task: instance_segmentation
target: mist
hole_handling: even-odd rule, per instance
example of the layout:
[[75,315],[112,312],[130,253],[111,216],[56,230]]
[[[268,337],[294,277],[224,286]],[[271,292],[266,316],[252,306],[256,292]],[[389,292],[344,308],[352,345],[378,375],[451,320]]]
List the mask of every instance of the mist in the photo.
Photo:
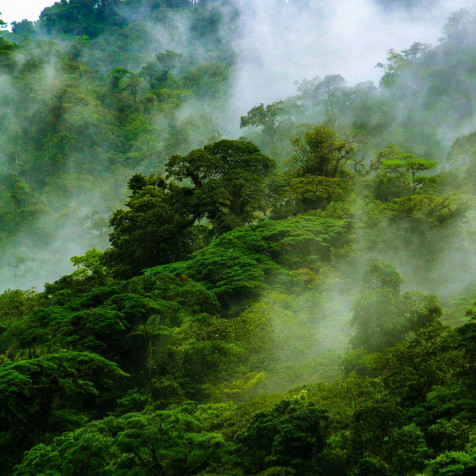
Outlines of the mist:
[[[198,147],[216,137],[236,138],[240,136],[239,118],[255,105],[284,99],[296,93],[296,83],[305,79],[335,74],[343,75],[349,85],[370,80],[377,84],[383,72],[375,64],[385,61],[389,49],[401,50],[416,42],[436,44],[442,33],[442,29],[450,13],[466,5],[467,1],[433,2],[383,2],[375,0],[364,0],[357,5],[349,0],[329,1],[238,0],[232,8],[224,9],[216,31],[200,44],[195,41],[191,19],[180,11],[169,13],[166,21],[148,18],[146,10],[122,9],[121,14],[128,22],[128,33],[133,37],[137,22],[144,22],[146,39],[130,45],[116,58],[105,56],[103,46],[117,39],[113,36],[98,36],[81,54],[84,61],[106,75],[116,66],[128,68],[137,73],[160,52],[167,49],[187,54],[178,66],[184,72],[193,65],[221,60],[229,54],[232,65],[229,83],[219,98],[211,101],[206,97],[194,98],[183,104],[170,116],[160,112],[151,118],[152,129],[145,138],[138,138],[124,165],[111,167],[111,152],[108,144],[102,144],[99,156],[104,164],[84,148],[69,150],[65,159],[67,173],[82,174],[77,164],[95,160],[110,187],[102,191],[96,190],[88,180],[61,199],[53,217],[40,216],[36,221],[36,228],[56,231],[54,241],[42,240],[25,229],[11,246],[24,252],[19,264],[10,251],[5,251],[0,278],[0,288],[41,286],[71,270],[70,257],[94,246],[107,247],[105,232],[100,235],[89,226],[92,216],[98,216],[105,222],[112,211],[124,203],[126,178],[133,172],[160,173],[168,155]],[[64,42],[58,52],[48,59],[36,84],[43,100],[29,103],[29,118],[57,93],[58,84],[63,80],[63,73],[56,63],[67,47]],[[105,113],[92,104],[87,106],[77,106],[67,115],[73,122],[83,115],[83,136],[94,141],[97,117]],[[29,129],[28,123],[18,124],[16,111],[5,106],[20,98],[21,92],[11,90],[7,76],[2,75],[2,114],[10,119],[6,122]],[[147,137],[154,137],[171,143],[169,148],[149,149]],[[438,131],[448,144],[463,130],[471,130],[469,125],[463,129]],[[217,40],[232,47],[219,58],[210,43]],[[7,151],[13,151],[14,145],[7,134],[4,138],[3,163],[7,163]],[[171,128],[181,130],[181,141],[169,140]],[[442,259],[442,267],[446,269],[456,256]],[[16,60],[19,65],[26,63],[29,59],[17,54]],[[409,265],[408,278],[413,285],[414,269]],[[403,258],[398,264],[405,268],[410,259]],[[140,161],[136,156],[151,158]]]
[[465,6],[468,2],[460,0],[425,2],[413,2],[413,6],[398,2],[393,3],[364,0],[357,2],[350,0],[318,0],[307,2],[284,2],[280,0],[240,0],[240,34],[235,47],[238,57],[234,81],[233,104],[242,115],[253,106],[262,102],[266,104],[291,95],[296,91],[295,82],[319,76],[339,74],[352,84],[371,80],[377,84],[383,72],[375,66],[380,62],[384,62],[389,49],[402,50],[417,42],[435,44],[441,36],[442,27],[447,20],[450,13]]
[[84,474],[311,474],[334,475],[472,473],[476,468],[474,441],[476,272],[476,0],[465,10],[463,1],[400,0],[64,0],[47,9],[36,23],[26,21],[0,33],[0,405],[0,473],[11,474],[66,474],[79,467]]

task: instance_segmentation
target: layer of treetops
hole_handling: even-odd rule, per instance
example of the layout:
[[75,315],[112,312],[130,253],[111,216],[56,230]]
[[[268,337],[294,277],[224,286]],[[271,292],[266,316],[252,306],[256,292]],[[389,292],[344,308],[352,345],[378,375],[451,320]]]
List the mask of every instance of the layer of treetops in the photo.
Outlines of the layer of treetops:
[[[450,16],[438,46],[416,44],[401,52],[390,50],[379,86],[370,82],[349,86],[340,75],[301,81],[296,95],[268,105],[258,104],[239,120],[242,137],[229,140],[225,125],[236,62],[233,38],[239,34],[239,10],[234,1],[138,0],[63,0],[44,10],[37,22],[22,21],[0,34],[0,265],[10,278],[0,296],[0,475],[323,476],[475,475],[476,471],[476,281],[475,274],[476,134],[473,130],[476,107],[476,12],[464,9]],[[16,289],[16,279],[35,278],[59,259],[49,246],[62,240],[64,223],[88,251],[71,259],[75,270],[40,289]],[[306,2],[283,2],[282,8],[304,8]]]

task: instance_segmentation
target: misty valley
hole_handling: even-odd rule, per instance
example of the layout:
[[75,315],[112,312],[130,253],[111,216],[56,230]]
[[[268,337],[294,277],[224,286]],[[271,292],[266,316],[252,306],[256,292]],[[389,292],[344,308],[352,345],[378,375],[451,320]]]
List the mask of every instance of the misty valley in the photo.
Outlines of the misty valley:
[[476,2],[411,0],[335,0],[53,0],[36,21],[0,22],[0,475],[308,476],[473,476],[476,470]]

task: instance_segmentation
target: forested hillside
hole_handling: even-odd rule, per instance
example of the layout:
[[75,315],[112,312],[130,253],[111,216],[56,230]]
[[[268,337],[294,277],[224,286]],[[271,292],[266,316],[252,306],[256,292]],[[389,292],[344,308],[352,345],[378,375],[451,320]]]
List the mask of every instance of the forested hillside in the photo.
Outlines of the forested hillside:
[[[9,32],[0,21],[0,334],[0,475],[198,475],[325,476],[474,475],[476,470],[476,9],[457,10],[448,18],[437,45],[416,43],[401,51],[392,49],[378,66],[383,75],[378,85],[371,81],[352,84],[339,74],[301,78],[293,95],[237,113],[237,85],[242,58],[236,44],[243,35],[243,4],[232,0],[62,0],[43,10],[38,22],[14,22]],[[374,2],[379,11],[413,12],[429,5],[425,1]],[[273,5],[295,15],[313,2],[276,0]]]

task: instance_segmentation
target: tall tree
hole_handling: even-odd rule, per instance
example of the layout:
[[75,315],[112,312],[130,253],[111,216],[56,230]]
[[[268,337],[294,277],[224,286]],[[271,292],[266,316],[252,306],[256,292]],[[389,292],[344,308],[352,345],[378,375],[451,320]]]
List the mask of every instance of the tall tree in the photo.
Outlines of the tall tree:
[[293,159],[295,172],[296,176],[315,175],[333,178],[338,177],[345,173],[346,168],[350,166],[356,171],[362,166],[363,158],[362,154],[363,148],[363,144],[362,140],[357,132],[351,134],[346,137],[340,137],[336,131],[327,125],[320,125],[305,133],[303,137],[296,138],[291,140],[291,144],[295,154]]
[[112,247],[106,250],[102,259],[116,277],[129,277],[138,273],[144,268],[185,259],[193,249],[194,240],[192,226],[196,217],[181,206],[185,197],[189,195],[189,190],[177,186],[159,177],[145,177],[140,174],[136,174],[129,180],[128,185],[132,195],[126,204],[127,210],[120,209],[115,212],[110,220],[110,224],[114,231],[109,235]]
[[249,223],[256,219],[257,215],[265,213],[269,206],[267,202],[266,183],[269,174],[275,167],[275,162],[261,152],[259,148],[250,142],[227,140],[222,140],[213,144],[207,145],[200,149],[194,150],[185,156],[177,155],[171,156],[166,165],[167,177],[172,178],[184,183],[191,182],[193,195],[190,201],[191,210],[196,219],[205,218],[211,221],[214,231],[220,233]]
[[242,116],[241,119],[240,128],[250,127],[262,127],[266,136],[271,140],[275,137],[277,128],[280,122],[284,116],[283,101],[277,101],[277,102],[270,104],[265,107],[263,103],[251,109],[246,116]]

